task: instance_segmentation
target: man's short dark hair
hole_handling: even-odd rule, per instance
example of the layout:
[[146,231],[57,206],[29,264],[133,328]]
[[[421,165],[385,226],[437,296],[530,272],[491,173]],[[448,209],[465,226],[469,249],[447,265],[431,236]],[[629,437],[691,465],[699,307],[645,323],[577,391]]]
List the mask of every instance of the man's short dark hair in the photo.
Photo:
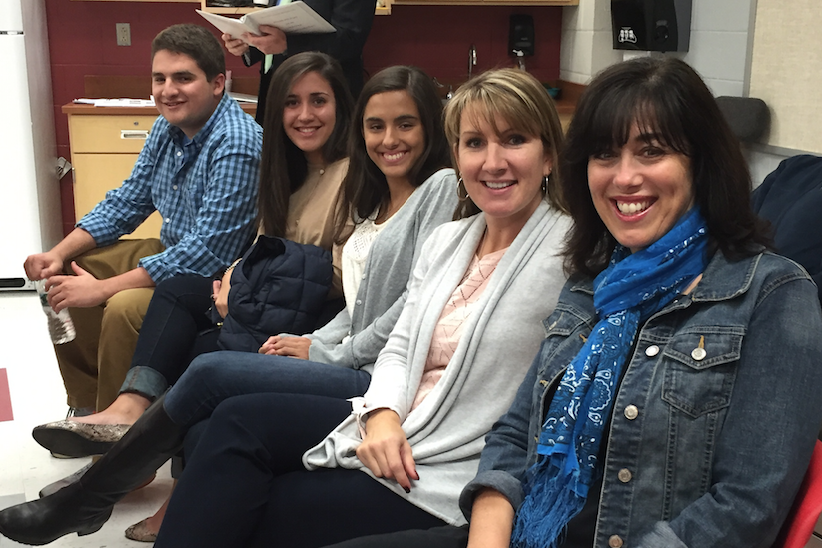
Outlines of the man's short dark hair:
[[208,81],[212,81],[218,74],[225,74],[225,58],[221,43],[208,29],[194,24],[178,24],[167,28],[159,33],[153,40],[152,45],[151,57],[153,62],[155,54],[159,51],[165,50],[173,53],[184,54],[192,58],[205,74]]

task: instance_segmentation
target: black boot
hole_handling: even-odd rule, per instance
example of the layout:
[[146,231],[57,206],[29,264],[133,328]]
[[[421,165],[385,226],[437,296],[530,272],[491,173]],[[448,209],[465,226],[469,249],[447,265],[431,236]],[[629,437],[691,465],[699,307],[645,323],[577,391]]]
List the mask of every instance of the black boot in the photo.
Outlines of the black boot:
[[181,448],[184,432],[168,417],[163,406],[164,396],[156,401],[129,430],[124,437],[82,476],[79,481],[49,496],[0,511],[0,533],[17,542],[33,545],[47,544],[67,534],[74,532],[81,536],[93,533],[100,529],[110,516],[113,505],[141,484],[167,460]]

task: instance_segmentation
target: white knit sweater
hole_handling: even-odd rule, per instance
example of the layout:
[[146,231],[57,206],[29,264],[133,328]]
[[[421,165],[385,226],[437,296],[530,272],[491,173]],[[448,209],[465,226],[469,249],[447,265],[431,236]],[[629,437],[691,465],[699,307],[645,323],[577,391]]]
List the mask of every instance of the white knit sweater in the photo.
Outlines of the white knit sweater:
[[[457,503],[460,491],[475,475],[485,436],[497,418],[506,411],[545,334],[541,321],[552,312],[565,279],[559,254],[570,220],[544,203],[540,205],[502,258],[471,317],[467,320],[462,338],[442,378],[420,406],[410,411],[424,367],[434,329],[446,302],[463,277],[485,228],[484,214],[439,226],[425,243],[409,285],[408,299],[397,324],[377,360],[369,391],[353,405],[358,412],[388,407],[400,414],[420,478],[408,494],[392,480],[378,480],[410,502],[449,523],[459,525],[466,523]],[[337,466],[369,472],[356,457],[356,448],[361,442],[356,411],[322,442],[307,452],[302,459],[308,469]]]

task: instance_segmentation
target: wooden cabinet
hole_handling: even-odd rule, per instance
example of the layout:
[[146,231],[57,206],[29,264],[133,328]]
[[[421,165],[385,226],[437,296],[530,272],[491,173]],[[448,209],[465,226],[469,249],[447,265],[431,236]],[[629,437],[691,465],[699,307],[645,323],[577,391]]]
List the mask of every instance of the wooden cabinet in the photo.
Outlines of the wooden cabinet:
[[[75,213],[77,221],[104,198],[107,191],[118,187],[129,175],[157,116],[157,110],[152,107],[124,108],[105,108],[71,104],[63,107],[63,112],[68,115],[71,161],[74,168],[74,195]],[[159,238],[162,219],[156,211],[127,238]]]
[[[130,174],[152,126],[158,115],[155,107],[97,107],[72,103],[63,106],[62,111],[68,118],[71,160],[74,170],[74,195],[75,213],[77,221],[104,198],[107,191],[118,187]],[[144,221],[128,238],[159,238],[162,219],[156,211]],[[240,104],[244,111],[253,117],[256,111],[256,104]]]

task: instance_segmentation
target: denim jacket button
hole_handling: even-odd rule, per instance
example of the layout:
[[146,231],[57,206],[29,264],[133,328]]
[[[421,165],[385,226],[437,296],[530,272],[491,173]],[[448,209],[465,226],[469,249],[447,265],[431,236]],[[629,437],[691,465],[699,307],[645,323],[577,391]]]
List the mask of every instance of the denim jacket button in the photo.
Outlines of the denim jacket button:
[[629,420],[633,420],[637,418],[638,414],[638,408],[634,405],[628,405],[624,410],[624,416]]
[[645,351],[646,356],[650,357],[654,357],[658,354],[660,350],[659,346],[655,345],[650,345],[652,346],[647,347]]
[[632,477],[632,473],[628,469],[624,468],[618,471],[618,479],[623,483],[627,483],[631,481]]
[[608,544],[610,548],[621,548],[623,545],[623,541],[620,536],[616,535],[612,535],[608,540]]
[[699,361],[703,360],[707,355],[707,353],[704,348],[700,347],[699,347],[692,349],[691,356],[694,360]]

